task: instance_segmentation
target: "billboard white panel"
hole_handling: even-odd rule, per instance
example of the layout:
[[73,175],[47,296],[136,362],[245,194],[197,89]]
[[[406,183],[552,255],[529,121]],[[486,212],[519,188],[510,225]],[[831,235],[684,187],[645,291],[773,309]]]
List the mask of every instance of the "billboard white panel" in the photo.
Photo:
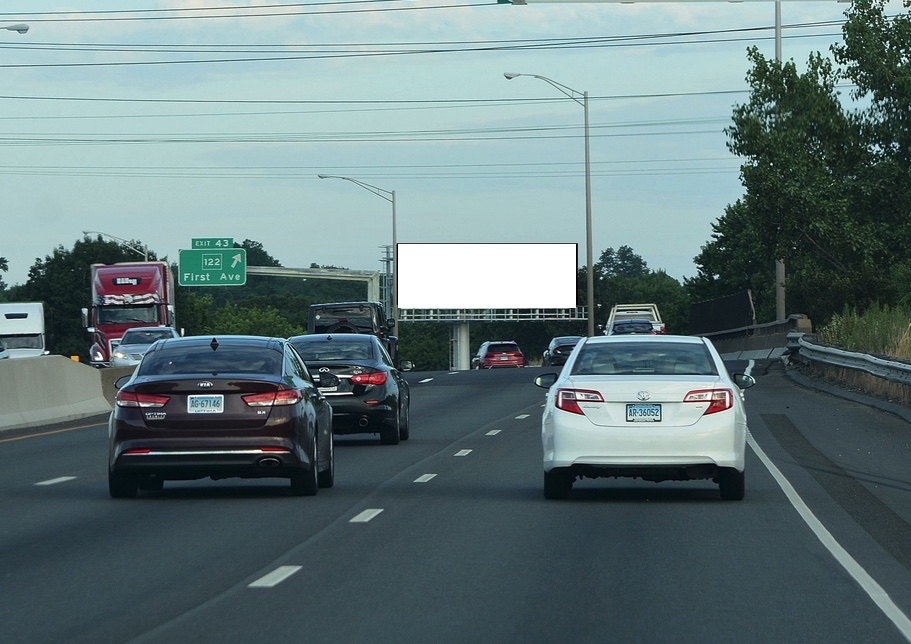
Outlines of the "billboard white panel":
[[399,309],[507,309],[576,308],[576,279],[578,267],[578,249],[575,243],[400,243],[396,245],[397,277],[397,304]]

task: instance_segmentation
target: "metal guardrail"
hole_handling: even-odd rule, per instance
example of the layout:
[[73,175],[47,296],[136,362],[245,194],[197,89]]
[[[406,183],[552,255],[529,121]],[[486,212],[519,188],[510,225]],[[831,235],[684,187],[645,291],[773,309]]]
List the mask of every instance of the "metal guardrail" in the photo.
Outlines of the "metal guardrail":
[[[816,344],[808,340],[803,334],[796,338],[796,343],[799,348],[799,354],[802,358],[835,366],[863,371],[880,378],[907,385],[911,385],[911,364],[894,361],[867,354],[851,352],[831,347]],[[789,337],[789,347],[791,343]]]

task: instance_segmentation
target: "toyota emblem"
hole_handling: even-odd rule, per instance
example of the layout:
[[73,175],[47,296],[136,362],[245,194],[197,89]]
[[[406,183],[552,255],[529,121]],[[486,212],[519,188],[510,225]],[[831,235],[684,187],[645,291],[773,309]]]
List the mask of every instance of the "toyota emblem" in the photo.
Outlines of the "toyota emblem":
[[650,399],[650,393],[647,391],[643,390],[638,392],[637,392],[636,396],[638,400],[642,401],[646,401]]

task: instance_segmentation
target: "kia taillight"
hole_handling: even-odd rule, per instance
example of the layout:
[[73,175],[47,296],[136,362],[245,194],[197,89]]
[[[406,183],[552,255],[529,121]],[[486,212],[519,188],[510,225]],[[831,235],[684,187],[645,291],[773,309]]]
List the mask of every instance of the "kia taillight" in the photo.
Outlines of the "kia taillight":
[[711,390],[697,390],[687,393],[684,398],[684,402],[708,403],[708,406],[702,415],[707,415],[730,409],[733,405],[733,392],[729,389],[713,389]]
[[585,414],[579,405],[581,403],[603,403],[604,399],[599,392],[590,390],[568,389],[561,389],[557,391],[556,400],[556,408],[572,413]]
[[302,400],[302,395],[298,390],[292,389],[277,390],[279,391],[243,395],[242,399],[248,406],[261,407],[293,405]]
[[170,396],[135,392],[122,390],[117,393],[115,400],[117,406],[124,407],[155,408],[163,407],[170,400]]
[[375,372],[353,374],[350,379],[351,383],[355,385],[381,385],[385,383],[387,378],[386,372],[380,371]]

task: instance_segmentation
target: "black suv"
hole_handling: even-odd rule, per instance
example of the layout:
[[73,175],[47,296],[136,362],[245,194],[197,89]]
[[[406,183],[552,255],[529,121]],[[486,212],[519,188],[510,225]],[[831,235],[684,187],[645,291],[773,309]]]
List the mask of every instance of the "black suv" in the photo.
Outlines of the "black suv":
[[397,337],[391,334],[396,321],[387,317],[384,307],[380,302],[343,302],[314,304],[309,307],[307,334],[323,334],[356,333],[376,335],[383,343],[393,361],[397,364]]

